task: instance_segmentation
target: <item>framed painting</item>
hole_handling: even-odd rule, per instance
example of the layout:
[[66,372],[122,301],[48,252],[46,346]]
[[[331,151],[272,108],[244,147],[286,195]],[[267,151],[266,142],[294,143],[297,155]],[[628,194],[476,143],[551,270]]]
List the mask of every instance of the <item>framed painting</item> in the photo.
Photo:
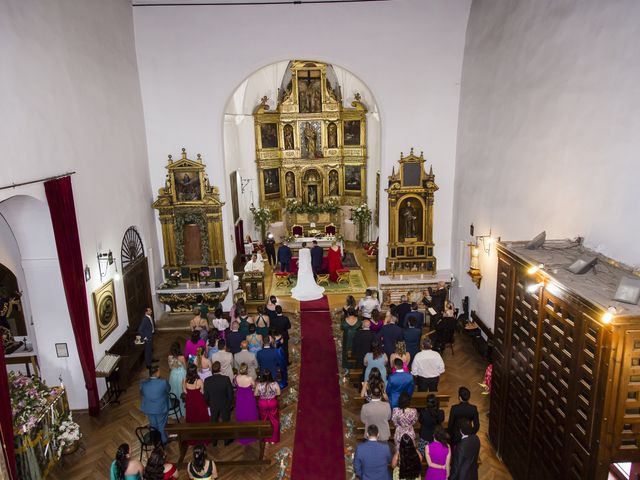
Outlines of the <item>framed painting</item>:
[[279,168],[269,168],[263,170],[264,184],[264,191],[265,195],[279,195],[280,193]]
[[201,200],[201,187],[200,183],[199,172],[195,170],[176,170],[174,173],[174,179],[176,194],[176,201],[180,202],[197,201]]
[[344,182],[346,191],[360,192],[362,188],[361,167],[360,165],[345,165],[344,170],[345,174],[345,178]]
[[260,128],[261,136],[261,142],[262,148],[278,148],[278,131],[276,123],[266,123],[261,125],[261,130]]
[[99,343],[103,343],[110,333],[114,331],[118,325],[118,321],[116,303],[113,279],[108,281],[93,293],[93,297],[95,314],[98,330]]
[[360,120],[348,120],[344,122],[344,144],[346,145],[355,146],[360,145],[361,139],[361,124]]

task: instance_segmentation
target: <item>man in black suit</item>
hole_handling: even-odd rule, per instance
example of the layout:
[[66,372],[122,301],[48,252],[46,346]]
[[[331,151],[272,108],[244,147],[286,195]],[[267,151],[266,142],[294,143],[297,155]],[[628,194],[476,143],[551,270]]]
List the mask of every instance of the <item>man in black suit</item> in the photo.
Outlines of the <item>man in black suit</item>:
[[314,275],[321,273],[322,267],[323,253],[323,249],[318,246],[318,242],[315,240],[312,242],[313,246],[310,251],[311,257],[311,262]]
[[[291,328],[291,324],[289,318],[283,315],[282,307],[280,305],[276,305],[275,310],[275,316],[270,318],[270,328],[274,329],[278,333],[282,335],[283,341],[283,348],[285,355],[286,364],[290,364],[289,359],[289,329]],[[275,372],[272,372],[275,376]]]
[[434,350],[442,352],[446,343],[451,343],[455,332],[456,324],[456,318],[453,316],[447,316],[445,315],[439,319],[435,327],[435,333],[433,338]]
[[416,327],[416,317],[409,315],[407,316],[408,324],[404,331],[404,338],[406,346],[406,351],[410,354],[410,358],[409,367],[411,367],[413,361],[415,356],[420,350],[421,329]]
[[377,339],[383,346],[384,351],[388,357],[395,352],[396,342],[404,339],[404,332],[397,324],[397,317],[391,316],[387,323],[381,328],[377,335]]
[[352,344],[352,354],[356,362],[356,367],[354,368],[364,369],[364,363],[363,365],[364,356],[371,351],[371,345],[377,333],[370,330],[370,320],[365,319],[362,324],[362,328],[355,332]]
[[236,353],[240,352],[241,348],[241,342],[246,339],[246,335],[239,331],[239,322],[235,319],[231,324],[230,331],[227,337],[227,347],[231,353],[235,355]]
[[[477,407],[469,403],[470,396],[471,394],[468,388],[461,386],[459,389],[459,403],[451,407],[448,425],[448,431],[451,438],[452,445],[457,445],[460,441],[462,437],[460,431],[460,424],[461,420],[466,419],[470,424],[470,434],[467,435],[478,433],[479,427],[479,419]],[[462,479],[467,477],[458,477]]]
[[290,263],[292,256],[292,252],[289,246],[285,243],[278,248],[277,258],[280,265],[280,272],[290,272]]
[[153,336],[155,332],[155,323],[152,316],[153,312],[151,308],[147,307],[145,310],[145,314],[139,324],[138,333],[144,342],[145,354],[145,363],[148,369],[150,368],[153,362],[157,362],[158,360],[153,358]]
[[401,328],[406,328],[406,316],[411,310],[411,306],[408,302],[406,295],[401,295],[401,303],[397,307],[396,314],[398,318],[398,326]]
[[414,302],[411,305],[411,312],[407,314],[405,318],[407,325],[409,322],[409,318],[413,317],[417,320],[415,326],[418,330],[422,330],[424,323],[424,312],[419,311],[419,307],[418,303]]
[[478,437],[474,432],[469,420],[463,418],[458,422],[459,434],[461,438],[453,452],[453,459],[449,479],[452,480],[478,480],[478,459],[480,447],[480,441]]
[[[212,375],[204,380],[204,394],[205,400],[209,407],[211,415],[211,422],[216,423],[220,421],[226,422],[230,421],[231,408],[234,400],[234,393],[232,384],[228,376],[220,374],[221,366],[220,362],[214,361],[211,368]],[[224,445],[228,445],[233,440],[226,440]],[[218,441],[214,441],[214,446],[217,442]]]
[[270,266],[274,267],[276,263],[275,240],[273,234],[269,232],[266,239],[264,241],[265,252],[266,252]]

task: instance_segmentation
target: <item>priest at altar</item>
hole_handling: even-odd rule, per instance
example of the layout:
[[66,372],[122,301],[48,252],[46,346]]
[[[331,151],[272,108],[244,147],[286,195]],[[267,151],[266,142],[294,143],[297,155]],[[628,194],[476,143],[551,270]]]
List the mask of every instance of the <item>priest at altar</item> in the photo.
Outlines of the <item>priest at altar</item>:
[[253,253],[251,260],[246,263],[244,267],[244,271],[247,272],[255,271],[264,272],[264,264],[262,259],[258,258],[258,254]]

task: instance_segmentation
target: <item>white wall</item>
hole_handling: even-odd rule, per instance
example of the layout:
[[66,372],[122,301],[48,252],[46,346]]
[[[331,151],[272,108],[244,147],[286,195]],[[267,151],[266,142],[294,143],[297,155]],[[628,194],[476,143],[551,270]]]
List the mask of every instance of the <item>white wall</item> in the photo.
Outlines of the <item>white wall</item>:
[[[434,237],[440,269],[450,268],[455,147],[462,55],[470,0],[399,0],[372,4],[231,6],[134,7],[134,23],[149,153],[149,168],[154,191],[163,185],[167,153],[176,155],[184,145],[191,156],[201,152],[213,184],[220,186],[225,206],[225,245],[229,266],[233,255],[231,207],[225,182],[218,179],[224,156],[223,141],[225,105],[240,83],[252,73],[266,65],[295,58],[307,58],[328,62],[349,70],[369,87],[379,108],[382,128],[381,154],[383,187],[401,153],[413,146],[432,162],[440,189],[436,196]],[[381,244],[386,245],[387,204],[385,193],[381,198]],[[381,248],[381,262],[387,251]]]
[[[151,206],[153,198],[149,180],[144,123],[134,47],[132,8],[127,0],[68,0],[64,2],[23,0],[18,2],[0,2],[0,57],[3,61],[0,83],[0,101],[4,120],[0,134],[0,156],[1,186],[76,170],[72,179],[83,260],[91,269],[92,279],[86,284],[95,360],[100,360],[104,352],[126,330],[127,316],[122,282],[116,282],[116,296],[120,326],[102,345],[98,343],[91,293],[101,285],[96,257],[97,251],[113,250],[119,264],[121,238],[129,225],[137,225],[146,248],[158,251]],[[45,324],[47,342],[38,341],[40,351],[53,348],[54,343],[72,338],[67,310],[62,309],[52,312],[48,296],[64,296],[55,284],[57,256],[52,244],[52,255],[38,255],[40,273],[31,275],[33,261],[25,262],[25,249],[47,228],[16,215],[13,221],[7,218],[12,231],[23,230],[25,235],[16,235],[22,255],[31,310],[37,326]],[[53,362],[44,377],[51,383],[57,383],[57,371],[64,374],[66,384],[73,376],[83,390],[79,363],[73,353],[66,366]],[[0,201],[18,194],[31,196],[45,201],[43,184],[0,191]],[[70,392],[71,408],[87,407],[86,393]],[[104,282],[114,275],[113,266]],[[103,393],[105,382],[98,382]]]
[[[254,239],[260,232],[255,228],[250,210],[252,204],[259,205],[260,193],[256,164],[255,133],[253,112],[265,94],[270,99],[268,103],[273,112],[276,108],[276,97],[289,62],[283,61],[269,65],[255,72],[238,86],[227,103],[224,112],[224,163],[226,172],[239,171],[243,179],[250,180],[243,194],[239,184],[239,216],[245,220],[244,227],[245,235],[250,234]],[[332,65],[343,94],[343,106],[350,108],[356,92],[361,95],[361,102],[367,106],[367,158],[366,180],[367,202],[371,209],[375,209],[375,192],[376,172],[380,170],[381,161],[380,154],[380,116],[372,93],[367,86],[350,72],[336,65]],[[376,226],[372,225],[372,235],[374,239],[377,234]],[[227,189],[231,195],[229,175],[227,175]],[[281,221],[279,225],[284,234]]]
[[[640,47],[640,3],[634,0],[599,1],[541,0],[533,2],[476,0],[472,6],[466,39],[457,152],[453,241],[457,251],[459,239],[467,241],[469,224],[474,223],[477,234],[484,234],[491,228],[494,235],[510,240],[527,240],[546,228],[548,238],[585,237],[586,244],[609,256],[632,265],[640,265],[638,198],[640,183],[638,156],[640,149]],[[472,306],[489,325],[493,325],[496,275],[496,256],[493,247],[489,258],[481,251],[482,287],[478,292],[464,273],[468,268],[468,253],[464,253],[463,283],[455,296],[471,295]]]

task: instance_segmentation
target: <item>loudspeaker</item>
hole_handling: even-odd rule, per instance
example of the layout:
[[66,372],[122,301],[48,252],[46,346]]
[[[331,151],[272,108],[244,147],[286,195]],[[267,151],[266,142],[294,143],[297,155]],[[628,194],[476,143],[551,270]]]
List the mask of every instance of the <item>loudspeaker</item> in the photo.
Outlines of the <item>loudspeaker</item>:
[[623,277],[620,281],[613,299],[625,303],[633,304],[637,304],[640,297],[640,279],[637,278]]
[[590,270],[597,262],[597,257],[585,257],[577,260],[567,269],[574,274],[583,274]]
[[544,243],[546,239],[546,231],[542,231],[541,233],[536,236],[527,244],[525,248],[533,250],[543,246]]

